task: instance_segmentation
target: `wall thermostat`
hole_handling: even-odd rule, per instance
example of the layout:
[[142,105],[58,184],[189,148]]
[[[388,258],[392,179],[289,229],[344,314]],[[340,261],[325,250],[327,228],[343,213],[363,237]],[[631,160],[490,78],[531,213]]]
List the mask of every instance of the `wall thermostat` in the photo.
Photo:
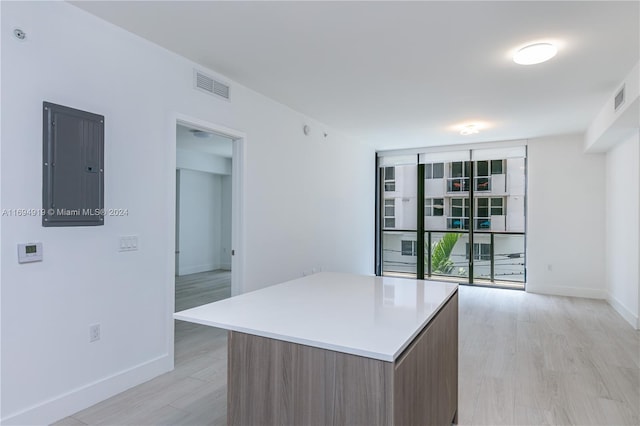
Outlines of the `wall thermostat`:
[[28,243],[18,244],[18,263],[27,263],[41,261],[43,260],[43,252],[42,243],[39,242],[35,243]]

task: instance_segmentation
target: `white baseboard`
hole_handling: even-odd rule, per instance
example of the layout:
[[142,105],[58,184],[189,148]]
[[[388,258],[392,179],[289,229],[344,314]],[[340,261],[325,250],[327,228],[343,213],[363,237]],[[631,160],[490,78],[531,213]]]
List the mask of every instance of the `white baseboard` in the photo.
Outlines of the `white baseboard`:
[[16,413],[11,414],[0,420],[1,425],[48,425],[77,412],[160,375],[173,369],[173,359],[166,354],[159,357],[75,389]]
[[595,289],[566,286],[546,285],[541,286],[537,285],[526,285],[526,291],[532,293],[576,297],[599,299],[606,299],[606,292],[601,289]]
[[623,304],[609,293],[607,298],[607,302],[613,307],[615,311],[619,313],[622,317],[626,321],[636,330],[640,330],[640,321],[638,316],[633,314],[630,310],[626,308]]

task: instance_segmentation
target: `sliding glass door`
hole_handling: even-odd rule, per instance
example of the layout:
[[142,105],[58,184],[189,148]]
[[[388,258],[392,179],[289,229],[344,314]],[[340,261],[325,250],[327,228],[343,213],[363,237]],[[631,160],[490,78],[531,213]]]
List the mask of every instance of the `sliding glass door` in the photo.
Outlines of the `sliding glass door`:
[[465,246],[463,242],[469,225],[469,216],[471,203],[469,192],[471,165],[469,151],[434,152],[429,155],[423,154],[418,155],[419,168],[424,168],[424,190],[421,196],[424,200],[424,216],[422,232],[425,236],[425,260],[424,277],[447,277],[465,281],[469,278],[469,270],[466,258]]
[[382,209],[380,226],[381,232],[381,257],[382,269],[388,274],[411,277],[416,277],[418,272],[417,201],[417,172],[418,168],[414,156],[394,158],[382,163],[380,174],[381,190],[379,194],[379,201]]
[[450,151],[436,151],[404,156],[379,156],[379,165],[377,270],[378,274],[455,280],[470,283],[522,287],[525,281],[525,250],[526,146],[517,147]]

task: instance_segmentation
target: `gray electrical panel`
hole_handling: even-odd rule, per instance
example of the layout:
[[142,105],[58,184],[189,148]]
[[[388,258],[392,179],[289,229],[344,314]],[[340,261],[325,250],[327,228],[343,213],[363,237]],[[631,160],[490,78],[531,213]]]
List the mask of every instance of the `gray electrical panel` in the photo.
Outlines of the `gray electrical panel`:
[[47,227],[84,226],[96,226],[104,224],[104,117],[99,115],[43,101],[43,207],[42,226]]

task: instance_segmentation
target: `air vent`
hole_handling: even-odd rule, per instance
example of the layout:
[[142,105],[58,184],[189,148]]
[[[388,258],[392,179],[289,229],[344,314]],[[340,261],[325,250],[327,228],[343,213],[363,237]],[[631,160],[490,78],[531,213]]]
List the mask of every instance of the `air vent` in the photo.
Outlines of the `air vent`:
[[213,90],[215,94],[222,97],[226,99],[229,99],[229,86],[214,80],[214,85]]
[[614,101],[614,111],[617,111],[622,104],[624,103],[625,97],[625,86],[623,86],[620,90],[615,96]]
[[194,70],[194,87],[199,90],[225,99],[230,101],[230,88],[228,85],[216,80],[209,76],[199,71]]

